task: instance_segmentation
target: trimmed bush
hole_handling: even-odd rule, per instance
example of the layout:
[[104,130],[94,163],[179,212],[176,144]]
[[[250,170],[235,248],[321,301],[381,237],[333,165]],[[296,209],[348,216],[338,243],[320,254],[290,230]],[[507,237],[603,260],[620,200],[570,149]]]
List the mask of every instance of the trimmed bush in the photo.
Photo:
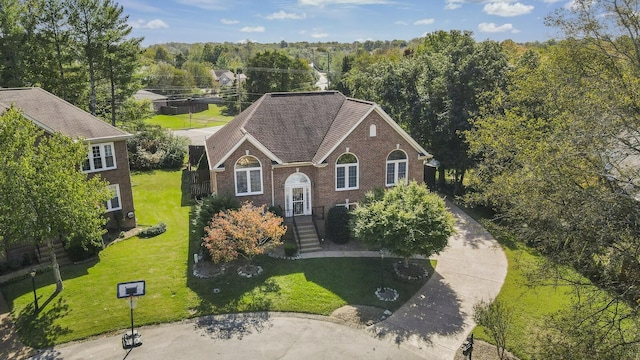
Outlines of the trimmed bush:
[[86,260],[96,255],[102,250],[102,246],[89,243],[91,244],[87,244],[86,248],[79,245],[73,245],[66,249],[66,252],[72,262],[77,262]]
[[287,257],[291,257],[295,255],[297,252],[297,246],[294,244],[290,243],[286,243],[284,246],[284,250],[285,254]]
[[350,222],[350,215],[348,209],[341,206],[337,206],[329,209],[327,217],[326,232],[327,238],[337,244],[346,244],[351,238],[351,234],[349,220]]
[[236,198],[229,196],[212,195],[202,199],[195,209],[196,213],[194,224],[193,223],[197,235],[197,239],[201,239],[204,235],[204,228],[209,225],[214,215],[222,211],[240,208],[240,203]]
[[283,217],[283,211],[281,207],[279,206],[271,206],[268,208],[268,212],[269,211],[275,214],[275,215],[279,217]]
[[144,238],[153,237],[161,234],[165,232],[166,230],[166,224],[162,222],[161,222],[154,226],[148,227],[140,231],[139,236]]

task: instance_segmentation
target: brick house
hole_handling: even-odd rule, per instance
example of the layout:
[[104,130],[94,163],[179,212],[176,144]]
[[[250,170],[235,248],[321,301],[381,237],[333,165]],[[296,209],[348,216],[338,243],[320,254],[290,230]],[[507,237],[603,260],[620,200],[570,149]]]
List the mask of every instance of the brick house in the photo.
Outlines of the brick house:
[[59,132],[72,138],[84,141],[87,145],[88,151],[87,161],[82,165],[82,171],[91,176],[99,175],[107,181],[115,196],[106,203],[106,215],[109,219],[106,227],[111,228],[118,227],[117,215],[120,219],[120,228],[134,228],[136,224],[126,142],[132,135],[117,128],[40,88],[0,88],[0,114],[12,105],[21,110],[24,116],[49,134]]
[[367,192],[373,189],[393,186],[402,179],[423,182],[424,162],[432,157],[375,103],[349,98],[336,91],[302,93],[270,93],[263,96],[216,133],[206,139],[205,146],[211,177],[211,192],[218,194],[229,194],[243,201],[282,207],[286,218],[296,216],[312,218],[319,236],[324,237],[324,220],[330,208],[336,206],[350,206],[361,200]]

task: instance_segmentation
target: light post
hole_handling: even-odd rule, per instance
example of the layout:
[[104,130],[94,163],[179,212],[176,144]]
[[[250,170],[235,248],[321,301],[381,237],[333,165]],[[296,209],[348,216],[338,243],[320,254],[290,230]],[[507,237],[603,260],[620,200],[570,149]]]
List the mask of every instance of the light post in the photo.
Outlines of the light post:
[[37,314],[39,310],[38,302],[35,284],[35,280],[36,272],[35,268],[33,268],[30,270],[30,274],[32,281],[32,285],[34,297],[34,302],[35,314]]

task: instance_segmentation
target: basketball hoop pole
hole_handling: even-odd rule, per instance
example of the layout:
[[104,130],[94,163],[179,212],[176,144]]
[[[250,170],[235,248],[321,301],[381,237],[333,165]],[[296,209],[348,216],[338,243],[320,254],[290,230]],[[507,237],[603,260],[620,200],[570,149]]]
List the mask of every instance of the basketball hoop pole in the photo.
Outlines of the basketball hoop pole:
[[131,326],[131,335],[133,339],[134,333],[134,317],[133,312],[134,314],[133,296],[129,296],[130,308]]

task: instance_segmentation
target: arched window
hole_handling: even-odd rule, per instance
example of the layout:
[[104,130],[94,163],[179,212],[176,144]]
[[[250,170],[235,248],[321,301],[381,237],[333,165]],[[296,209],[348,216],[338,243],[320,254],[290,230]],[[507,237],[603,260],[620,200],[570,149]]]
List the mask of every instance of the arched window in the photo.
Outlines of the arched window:
[[373,125],[370,125],[369,133],[370,137],[376,137],[377,135],[377,128],[375,124],[371,124]]
[[407,181],[407,166],[408,162],[406,153],[401,150],[394,150],[388,155],[386,163],[386,186],[393,186],[397,184],[400,179],[404,179],[405,185]]
[[263,194],[262,185],[262,174],[261,165],[258,159],[252,156],[247,155],[240,158],[236,163],[234,167],[235,173],[236,195],[240,196],[245,195]]
[[355,155],[350,153],[345,153],[339,157],[336,163],[336,190],[345,190],[358,189],[358,161]]

